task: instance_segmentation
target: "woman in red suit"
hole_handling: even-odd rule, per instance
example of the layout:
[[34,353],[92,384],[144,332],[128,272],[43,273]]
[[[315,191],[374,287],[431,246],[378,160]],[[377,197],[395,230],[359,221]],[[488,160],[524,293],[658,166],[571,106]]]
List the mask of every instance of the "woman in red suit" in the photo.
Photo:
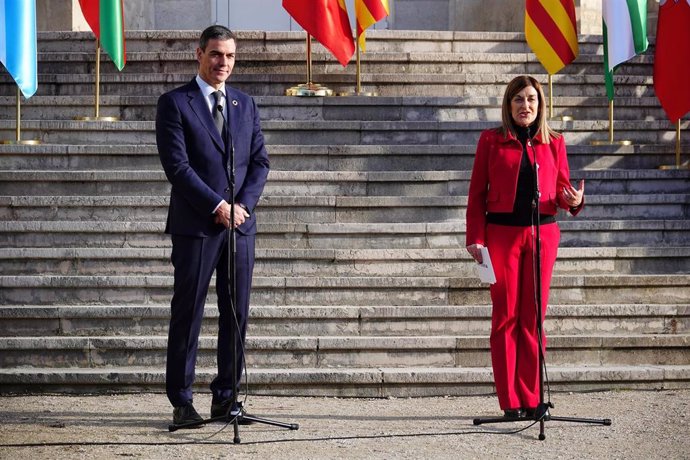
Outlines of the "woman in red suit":
[[[539,218],[541,242],[542,320],[548,303],[549,286],[560,238],[560,231],[555,218],[558,208],[566,209],[575,216],[584,204],[584,181],[580,181],[579,190],[570,184],[564,137],[549,128],[546,121],[544,96],[540,83],[530,76],[520,76],[509,82],[503,98],[501,127],[484,131],[478,142],[469,191],[466,221],[467,225],[466,242],[468,251],[477,262],[482,263],[481,248],[488,247],[497,280],[490,288],[492,303],[492,322],[490,342],[494,379],[500,406],[506,417],[517,418],[525,415],[532,416],[540,401],[539,380],[539,347],[537,335],[534,264],[535,233],[534,225]],[[535,154],[538,167],[538,212],[535,199]]]

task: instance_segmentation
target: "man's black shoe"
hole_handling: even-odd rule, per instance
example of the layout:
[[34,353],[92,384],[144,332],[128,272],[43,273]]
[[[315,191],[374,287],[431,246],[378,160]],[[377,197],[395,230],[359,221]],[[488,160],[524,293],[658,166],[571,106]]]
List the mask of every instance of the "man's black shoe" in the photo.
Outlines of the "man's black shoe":
[[229,416],[228,420],[232,420],[236,417],[238,417],[238,425],[250,425],[254,423],[253,421],[245,418],[245,416],[252,417],[243,410],[241,402],[237,402],[233,409],[232,409],[228,415],[228,410],[232,402],[231,400],[227,400],[220,403],[212,403],[211,410],[211,418],[224,417]]
[[[202,421],[202,418],[195,409],[191,403],[184,406],[174,407],[173,414],[173,423],[176,425],[181,425],[196,422]],[[200,427],[202,425],[198,425],[193,427],[194,428]]]

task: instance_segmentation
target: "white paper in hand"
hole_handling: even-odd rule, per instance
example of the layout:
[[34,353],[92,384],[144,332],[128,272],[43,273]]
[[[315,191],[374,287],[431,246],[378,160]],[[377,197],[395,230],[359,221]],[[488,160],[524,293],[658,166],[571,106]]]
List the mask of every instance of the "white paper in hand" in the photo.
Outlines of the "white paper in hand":
[[476,267],[477,274],[481,282],[492,284],[496,282],[496,279],[492,264],[489,253],[488,248],[482,246],[481,250],[482,260],[481,264],[477,263],[475,267]]

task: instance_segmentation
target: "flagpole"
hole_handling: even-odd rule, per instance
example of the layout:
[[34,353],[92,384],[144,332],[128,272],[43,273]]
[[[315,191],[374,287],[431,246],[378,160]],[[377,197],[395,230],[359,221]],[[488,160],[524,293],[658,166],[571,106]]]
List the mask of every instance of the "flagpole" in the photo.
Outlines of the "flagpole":
[[553,95],[552,78],[552,74],[549,73],[548,76],[549,97],[549,119],[553,119]]
[[633,143],[629,140],[614,141],[614,103],[611,98],[608,105],[608,141],[598,140],[590,141],[590,145],[630,145]]
[[614,105],[613,100],[610,100],[609,103],[608,111],[609,123],[609,143],[613,143],[614,136],[613,134],[614,130],[613,125],[613,115]]
[[310,85],[312,82],[312,54],[311,41],[311,37],[308,33],[307,36],[306,40],[307,58],[307,85]]
[[100,116],[100,72],[101,50],[100,38],[96,38],[95,74],[94,107],[94,116],[92,117],[84,116],[86,117],[75,117],[75,120],[84,121],[118,121],[119,117],[109,116]]
[[356,40],[356,93],[358,96],[361,92],[361,61],[359,41],[360,40]]
[[[338,96],[377,96],[378,94],[372,91],[363,91],[361,84],[361,55],[359,43],[359,40],[355,40],[356,48],[356,82],[355,91],[338,92]],[[361,33],[364,35],[364,32]]]
[[666,170],[671,170],[690,169],[690,161],[686,161],[685,163],[681,164],[681,150],[680,127],[681,119],[679,118],[676,124],[676,130],[675,153],[675,157],[676,161],[674,165],[663,165],[659,166],[659,169]]
[[40,140],[35,139],[29,140],[21,140],[21,92],[19,86],[17,86],[16,105],[16,130],[15,128],[16,140],[4,140],[0,142],[2,144],[8,145],[9,144],[36,145],[41,143]]
[[[548,118],[553,120],[553,100],[554,98],[553,93],[552,74],[549,73],[548,76],[549,98],[549,113]],[[559,117],[561,121],[573,121],[573,117],[568,115],[563,115]]]
[[312,97],[317,96],[331,96],[334,94],[332,90],[325,86],[312,82],[312,59],[311,36],[308,32],[306,36],[307,63],[306,61],[307,82],[287,89],[285,91],[285,95],[290,96],[298,96],[303,97],[308,96]]

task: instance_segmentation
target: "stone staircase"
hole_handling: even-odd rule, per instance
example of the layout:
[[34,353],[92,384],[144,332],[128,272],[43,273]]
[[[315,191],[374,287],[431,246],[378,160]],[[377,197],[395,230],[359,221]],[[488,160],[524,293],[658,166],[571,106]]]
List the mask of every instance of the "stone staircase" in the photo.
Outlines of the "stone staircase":
[[[290,98],[281,95],[286,87],[304,82],[303,34],[241,32],[233,85],[257,96],[273,169],[258,211],[260,226],[247,356],[250,391],[263,394],[360,396],[474,395],[493,391],[488,348],[490,308],[487,288],[475,279],[472,262],[464,249],[464,208],[475,146],[480,131],[497,124],[504,85],[516,74],[531,73],[547,80],[521,34],[372,31],[363,60],[363,83],[381,97]],[[168,237],[162,233],[169,189],[156,155],[153,118],[158,94],[190,79],[196,70],[193,54],[196,32],[128,32],[128,62],[122,74],[103,64],[101,114],[121,117],[119,122],[78,122],[73,117],[93,114],[93,42],[86,33],[39,33],[39,91],[22,105],[24,138],[41,138],[41,146],[2,145],[0,158],[0,391],[130,391],[163,389],[169,302],[172,292]],[[580,58],[554,78],[554,113],[574,115],[575,121],[553,123],[566,137],[573,180],[586,179],[587,207],[577,218],[561,217],[562,240],[545,327],[549,337],[549,378],[554,390],[688,387],[690,378],[690,172],[657,170],[658,165],[674,163],[674,131],[653,95],[651,55],[640,56],[617,72],[616,137],[634,140],[634,146],[589,145],[607,137],[607,104],[602,77],[601,37],[582,36]],[[210,294],[203,328],[197,372],[200,389],[214,376],[217,312]],[[354,66],[343,69],[318,46],[314,46],[314,80],[341,91],[353,89]],[[4,73],[0,78],[0,139],[13,138],[15,87]]]

